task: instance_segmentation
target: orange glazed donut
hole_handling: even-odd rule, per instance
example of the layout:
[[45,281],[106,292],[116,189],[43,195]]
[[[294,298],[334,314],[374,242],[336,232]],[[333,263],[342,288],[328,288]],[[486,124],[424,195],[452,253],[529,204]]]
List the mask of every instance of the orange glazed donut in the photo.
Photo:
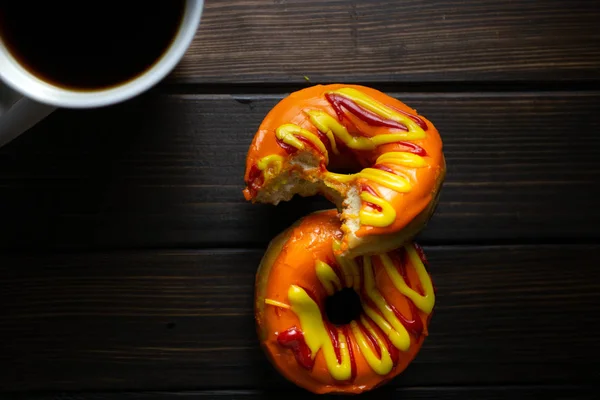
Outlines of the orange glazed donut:
[[[295,92],[278,103],[263,120],[247,154],[244,196],[249,201],[274,204],[289,200],[296,194],[303,196],[322,194],[336,205],[341,214],[343,236],[340,251],[348,256],[354,256],[389,251],[409,240],[424,227],[434,210],[446,170],[441,138],[432,123],[401,102],[374,89],[356,85],[333,84],[324,86],[318,85]],[[345,174],[330,172],[337,169],[350,170],[355,173]]]
[[[361,393],[384,383],[402,372],[417,354],[424,340],[435,301],[434,288],[426,268],[424,255],[418,246],[409,242],[401,248],[387,253],[350,259],[336,255],[334,249],[339,246],[342,235],[339,217],[334,209],[308,215],[280,234],[272,241],[262,260],[256,276],[255,315],[259,339],[264,350],[275,367],[289,380],[313,393]],[[347,313],[353,307],[353,315],[345,315],[346,321],[333,323],[336,313]],[[349,291],[355,298],[347,297]]]

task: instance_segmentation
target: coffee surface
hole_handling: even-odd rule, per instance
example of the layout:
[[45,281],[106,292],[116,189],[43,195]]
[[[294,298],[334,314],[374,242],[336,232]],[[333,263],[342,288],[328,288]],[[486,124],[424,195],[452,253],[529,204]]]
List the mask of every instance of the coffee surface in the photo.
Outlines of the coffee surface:
[[185,0],[149,1],[130,0],[93,2],[65,1],[39,2],[0,0],[0,38],[11,53],[28,71],[43,80],[55,85],[77,90],[88,90],[101,89],[121,84],[138,76],[156,63],[169,47],[177,33],[183,17]]

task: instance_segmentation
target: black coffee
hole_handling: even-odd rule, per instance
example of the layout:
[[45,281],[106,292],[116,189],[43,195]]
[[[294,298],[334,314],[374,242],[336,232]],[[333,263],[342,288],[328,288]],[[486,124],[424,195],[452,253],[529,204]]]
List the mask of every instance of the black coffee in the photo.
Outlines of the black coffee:
[[185,0],[142,1],[138,0],[68,1],[47,1],[33,2],[25,0],[0,0],[0,37],[13,56],[31,73],[43,80],[55,85],[77,90],[93,90],[114,86],[135,78],[154,64],[168,48],[178,31],[183,15]]

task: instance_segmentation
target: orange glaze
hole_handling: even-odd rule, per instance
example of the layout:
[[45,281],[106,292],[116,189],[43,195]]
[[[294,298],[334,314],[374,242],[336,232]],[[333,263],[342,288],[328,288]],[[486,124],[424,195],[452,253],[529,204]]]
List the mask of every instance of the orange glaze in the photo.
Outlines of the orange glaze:
[[[367,279],[362,277],[365,265],[361,262],[352,283],[346,281],[332,249],[334,241],[342,238],[339,217],[334,209],[308,215],[278,236],[271,244],[258,271],[256,279],[255,317],[260,341],[271,362],[287,379],[304,388],[315,393],[361,393],[383,384],[403,371],[416,356],[426,336],[435,297],[429,275],[423,276],[424,267],[419,274],[408,257],[400,252],[388,253],[397,271],[417,297],[422,296],[414,302],[401,293],[376,256],[371,256],[374,284],[400,322],[400,329],[405,329],[408,340],[407,348],[398,350],[372,319],[362,312],[360,319],[343,326],[334,326],[327,321],[324,306],[328,293],[318,277],[314,266],[317,261],[325,261],[334,271],[333,280],[346,287],[353,287],[360,296],[363,305],[378,310],[367,294]],[[340,380],[334,379],[326,361],[323,347],[311,358],[306,342],[311,332],[302,325],[299,317],[290,304],[289,288],[294,285],[304,289],[317,304],[325,327],[332,330],[331,341],[341,337],[349,348],[351,372]],[[375,344],[379,341],[384,344],[383,351],[393,363],[393,367],[382,375],[372,368],[358,344],[357,337],[352,330],[352,325],[363,335],[363,343],[368,343],[375,357],[382,358],[381,349]],[[360,320],[365,317],[372,328],[370,332]],[[338,343],[335,354],[336,362],[341,361]],[[417,247],[418,257],[425,258]]]
[[[322,156],[322,166],[337,167],[348,165],[358,165],[358,169],[374,167],[379,156],[392,152],[410,152],[414,154],[427,154],[422,157],[426,164],[424,167],[414,168],[382,162],[375,167],[383,171],[391,171],[408,179],[412,187],[407,192],[398,192],[368,179],[358,178],[375,191],[390,204],[395,211],[395,220],[386,226],[377,226],[362,224],[355,236],[379,235],[399,232],[420,213],[425,210],[435,196],[434,192],[437,181],[444,172],[445,164],[442,149],[442,142],[437,130],[431,122],[400,101],[374,89],[356,85],[331,84],[314,86],[293,93],[279,102],[267,115],[262,122],[251,145],[247,156],[245,177],[246,187],[243,194],[247,200],[254,200],[256,191],[261,189],[262,177],[256,169],[257,162],[266,156],[277,155],[289,161],[290,153],[286,149],[294,153],[296,149],[278,140],[275,133],[277,128],[285,124],[294,124],[318,136],[327,150],[329,162]],[[380,117],[363,108],[363,112],[370,114],[365,118],[361,119],[350,109],[359,107],[355,104],[347,107],[331,102],[333,91],[346,88],[355,89],[381,104],[408,116],[424,129],[425,137],[421,139],[382,144],[371,150],[352,150],[336,137],[335,142],[339,154],[334,153],[332,143],[313,124],[305,112],[307,110],[321,110],[333,117],[353,136],[371,137],[393,133],[401,133],[406,131],[394,127],[399,123],[382,123],[375,120]],[[373,210],[373,203],[363,199],[362,208]]]

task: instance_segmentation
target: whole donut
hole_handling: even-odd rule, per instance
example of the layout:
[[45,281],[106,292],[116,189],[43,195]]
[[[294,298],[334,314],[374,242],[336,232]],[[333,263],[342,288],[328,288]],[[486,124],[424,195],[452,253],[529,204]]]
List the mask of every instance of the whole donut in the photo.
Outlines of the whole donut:
[[[256,274],[255,315],[257,330],[262,347],[278,371],[289,380],[313,393],[360,393],[381,385],[404,370],[417,354],[428,332],[428,325],[435,301],[434,287],[427,271],[424,255],[417,245],[408,243],[398,250],[373,256],[363,256],[353,260],[334,254],[342,236],[339,217],[334,209],[311,214],[301,219],[272,240]],[[353,321],[335,326],[328,318],[325,308],[326,300],[342,290],[354,290],[360,299],[360,307]]]
[[[433,213],[446,170],[441,138],[432,123],[400,101],[372,88],[356,85],[331,84],[314,86],[292,93],[277,104],[265,117],[255,135],[247,155],[244,196],[249,201],[274,204],[289,200],[296,194],[303,196],[322,194],[336,204],[341,216],[343,236],[340,251],[349,256],[354,256],[389,251],[402,245],[422,229]],[[347,174],[330,172],[335,169],[352,171]]]

